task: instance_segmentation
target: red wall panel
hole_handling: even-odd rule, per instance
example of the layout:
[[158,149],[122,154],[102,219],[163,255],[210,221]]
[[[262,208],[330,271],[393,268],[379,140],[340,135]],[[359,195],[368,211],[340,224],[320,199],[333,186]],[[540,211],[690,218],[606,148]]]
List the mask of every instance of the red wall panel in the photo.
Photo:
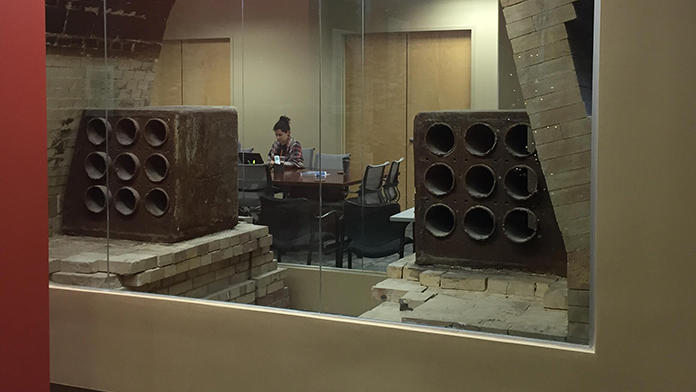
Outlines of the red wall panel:
[[47,198],[46,94],[45,67],[45,39],[44,2],[38,0],[0,1],[0,391],[49,391],[49,356],[47,242],[48,223]]

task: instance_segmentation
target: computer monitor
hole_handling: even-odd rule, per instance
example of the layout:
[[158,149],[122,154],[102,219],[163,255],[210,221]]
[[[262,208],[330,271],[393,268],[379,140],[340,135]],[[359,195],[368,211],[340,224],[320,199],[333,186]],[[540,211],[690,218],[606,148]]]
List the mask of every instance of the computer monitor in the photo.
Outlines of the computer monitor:
[[264,164],[264,159],[261,155],[261,154],[253,152],[238,152],[238,158],[240,163],[245,164]]

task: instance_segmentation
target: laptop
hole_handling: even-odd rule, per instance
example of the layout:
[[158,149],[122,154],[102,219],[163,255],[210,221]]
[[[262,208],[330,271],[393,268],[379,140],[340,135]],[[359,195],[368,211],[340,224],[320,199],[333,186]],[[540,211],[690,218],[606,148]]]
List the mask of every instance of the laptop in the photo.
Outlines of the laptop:
[[259,153],[251,152],[238,152],[238,161],[243,164],[264,164],[265,162],[264,158]]

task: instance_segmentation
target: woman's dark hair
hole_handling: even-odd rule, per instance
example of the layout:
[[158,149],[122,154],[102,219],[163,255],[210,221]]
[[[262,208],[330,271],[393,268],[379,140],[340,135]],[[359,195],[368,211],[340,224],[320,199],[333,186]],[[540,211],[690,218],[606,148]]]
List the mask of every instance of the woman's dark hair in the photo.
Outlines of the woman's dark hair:
[[289,118],[285,116],[280,116],[279,120],[276,123],[273,128],[274,131],[279,130],[284,131],[282,132],[286,133],[290,131],[290,118]]

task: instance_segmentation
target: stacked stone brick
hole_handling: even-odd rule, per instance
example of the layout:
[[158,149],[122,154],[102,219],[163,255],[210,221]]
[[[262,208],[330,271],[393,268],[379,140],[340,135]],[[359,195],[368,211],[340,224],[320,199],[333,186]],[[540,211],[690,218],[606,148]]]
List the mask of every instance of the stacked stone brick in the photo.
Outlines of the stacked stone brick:
[[[587,297],[589,286],[591,122],[589,116],[591,108],[592,36],[593,2],[589,0],[501,0],[508,34],[510,39],[523,96],[533,130],[539,158],[546,178],[556,217],[563,235],[568,257],[568,285],[571,296]],[[581,342],[589,340],[589,306],[569,312],[569,337]]]
[[53,283],[155,293],[231,302],[281,307],[289,306],[289,291],[285,285],[286,269],[279,269],[270,249],[272,239],[266,227],[240,223],[236,228],[196,239],[173,244],[140,243],[122,240],[112,240],[109,249],[109,259],[107,264],[105,239],[77,237],[54,236],[49,243],[49,269]]

